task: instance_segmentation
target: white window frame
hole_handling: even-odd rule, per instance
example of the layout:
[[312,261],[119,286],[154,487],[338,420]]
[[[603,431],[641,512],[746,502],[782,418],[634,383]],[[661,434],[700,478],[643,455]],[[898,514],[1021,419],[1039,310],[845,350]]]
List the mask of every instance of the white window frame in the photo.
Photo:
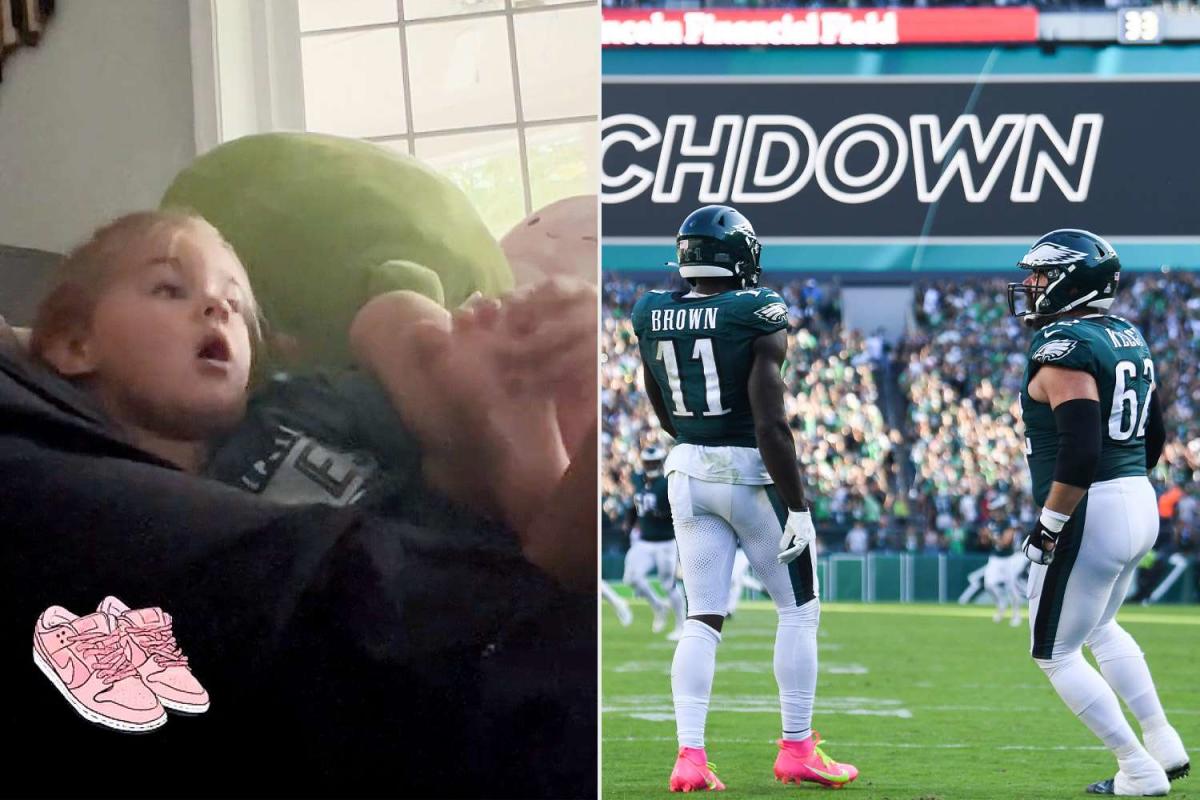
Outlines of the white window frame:
[[300,50],[298,7],[296,0],[189,0],[195,141],[198,156],[227,140],[256,133],[284,130],[301,131],[305,129],[304,102]]
[[[551,6],[514,7],[514,0],[506,0],[504,9],[409,20],[404,19],[404,0],[397,0],[398,21],[349,26],[327,32],[398,29],[402,56],[405,61],[403,80],[407,126],[404,134],[362,137],[366,141],[395,144],[403,141],[410,156],[415,154],[417,140],[430,137],[511,130],[516,131],[525,215],[532,213],[533,198],[526,137],[528,130],[570,124],[599,123],[599,100],[597,96],[596,114],[526,121],[522,101],[515,23],[517,15],[589,7],[601,14],[599,0],[574,0]],[[300,32],[298,0],[190,0],[195,140],[198,155],[228,140],[255,133],[284,130],[305,131],[305,113],[301,38],[318,35],[327,31]],[[489,17],[506,18],[516,118],[514,122],[415,132],[413,122],[407,31],[410,27],[442,22],[479,19]]]

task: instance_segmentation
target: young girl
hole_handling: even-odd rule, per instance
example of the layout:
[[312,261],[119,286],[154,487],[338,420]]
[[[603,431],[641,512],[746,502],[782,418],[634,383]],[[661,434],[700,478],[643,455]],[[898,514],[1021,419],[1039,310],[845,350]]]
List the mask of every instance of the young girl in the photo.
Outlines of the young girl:
[[35,319],[29,348],[37,358],[93,396],[110,421],[134,445],[191,473],[205,473],[279,501],[347,504],[382,495],[434,489],[468,510],[502,522],[518,533],[526,557],[561,579],[586,581],[595,568],[590,536],[567,542],[563,526],[569,507],[594,506],[594,480],[587,480],[588,416],[594,431],[595,404],[565,414],[573,446],[584,458],[565,481],[569,459],[556,416],[555,394],[577,392],[579,381],[594,385],[594,291],[562,281],[500,302],[481,302],[452,316],[418,296],[402,292],[376,299],[361,311],[349,335],[368,376],[274,381],[246,411],[253,350],[262,342],[262,324],[248,277],[236,255],[215,229],[199,217],[148,211],[123,217],[101,229],[66,259]]

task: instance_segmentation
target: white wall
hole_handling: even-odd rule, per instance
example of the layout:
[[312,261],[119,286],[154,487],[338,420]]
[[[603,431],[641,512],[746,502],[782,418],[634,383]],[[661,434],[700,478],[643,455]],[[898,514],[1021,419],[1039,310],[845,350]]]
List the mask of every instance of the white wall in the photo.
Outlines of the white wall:
[[913,290],[911,286],[845,286],[842,290],[842,305],[843,321],[847,327],[856,329],[868,336],[881,326],[888,340],[894,342],[905,333],[913,302]]
[[127,211],[156,206],[170,179],[195,156],[188,1],[182,0],[60,0],[40,45],[20,48],[6,59],[0,90],[0,244],[63,252],[108,219]]

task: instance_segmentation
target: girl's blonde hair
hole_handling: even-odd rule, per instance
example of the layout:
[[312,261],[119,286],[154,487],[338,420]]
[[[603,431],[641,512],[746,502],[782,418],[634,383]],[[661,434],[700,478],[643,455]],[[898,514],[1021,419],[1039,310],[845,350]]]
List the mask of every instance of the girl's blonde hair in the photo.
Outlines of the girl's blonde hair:
[[[122,216],[96,230],[87,241],[73,249],[59,265],[46,295],[39,305],[34,319],[30,343],[30,352],[41,359],[52,341],[87,328],[99,298],[117,273],[124,255],[133,243],[166,232],[177,234],[187,230],[199,230],[214,237],[237,258],[233,248],[207,220],[195,214],[184,211],[142,211]],[[259,309],[251,291],[246,317],[253,345],[259,345],[262,337],[262,321]]]

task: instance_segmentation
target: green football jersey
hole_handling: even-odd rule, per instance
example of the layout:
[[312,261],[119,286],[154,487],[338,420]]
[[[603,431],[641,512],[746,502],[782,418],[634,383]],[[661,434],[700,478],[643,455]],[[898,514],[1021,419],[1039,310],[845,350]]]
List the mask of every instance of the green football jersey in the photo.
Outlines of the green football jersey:
[[668,481],[666,476],[661,474],[653,478],[642,475],[635,476],[634,483],[636,490],[634,497],[634,502],[643,541],[667,541],[674,538],[674,529],[668,494]]
[[1095,482],[1146,474],[1145,434],[1151,394],[1155,385],[1155,372],[1152,358],[1141,332],[1131,323],[1117,316],[1096,315],[1059,321],[1040,329],[1031,341],[1021,396],[1022,417],[1026,428],[1026,452],[1031,474],[1035,500],[1040,505],[1045,502],[1052,482],[1058,447],[1057,427],[1050,405],[1032,400],[1028,393],[1029,384],[1041,366],[1048,364],[1087,372],[1095,378],[1099,392],[1102,423],[1102,448]]
[[787,328],[788,308],[776,291],[758,288],[729,291],[703,297],[687,297],[684,292],[651,291],[639,299],[631,315],[643,362],[662,391],[679,442],[696,445],[753,447],[757,445],[747,386],[753,359],[753,343],[756,338]]

